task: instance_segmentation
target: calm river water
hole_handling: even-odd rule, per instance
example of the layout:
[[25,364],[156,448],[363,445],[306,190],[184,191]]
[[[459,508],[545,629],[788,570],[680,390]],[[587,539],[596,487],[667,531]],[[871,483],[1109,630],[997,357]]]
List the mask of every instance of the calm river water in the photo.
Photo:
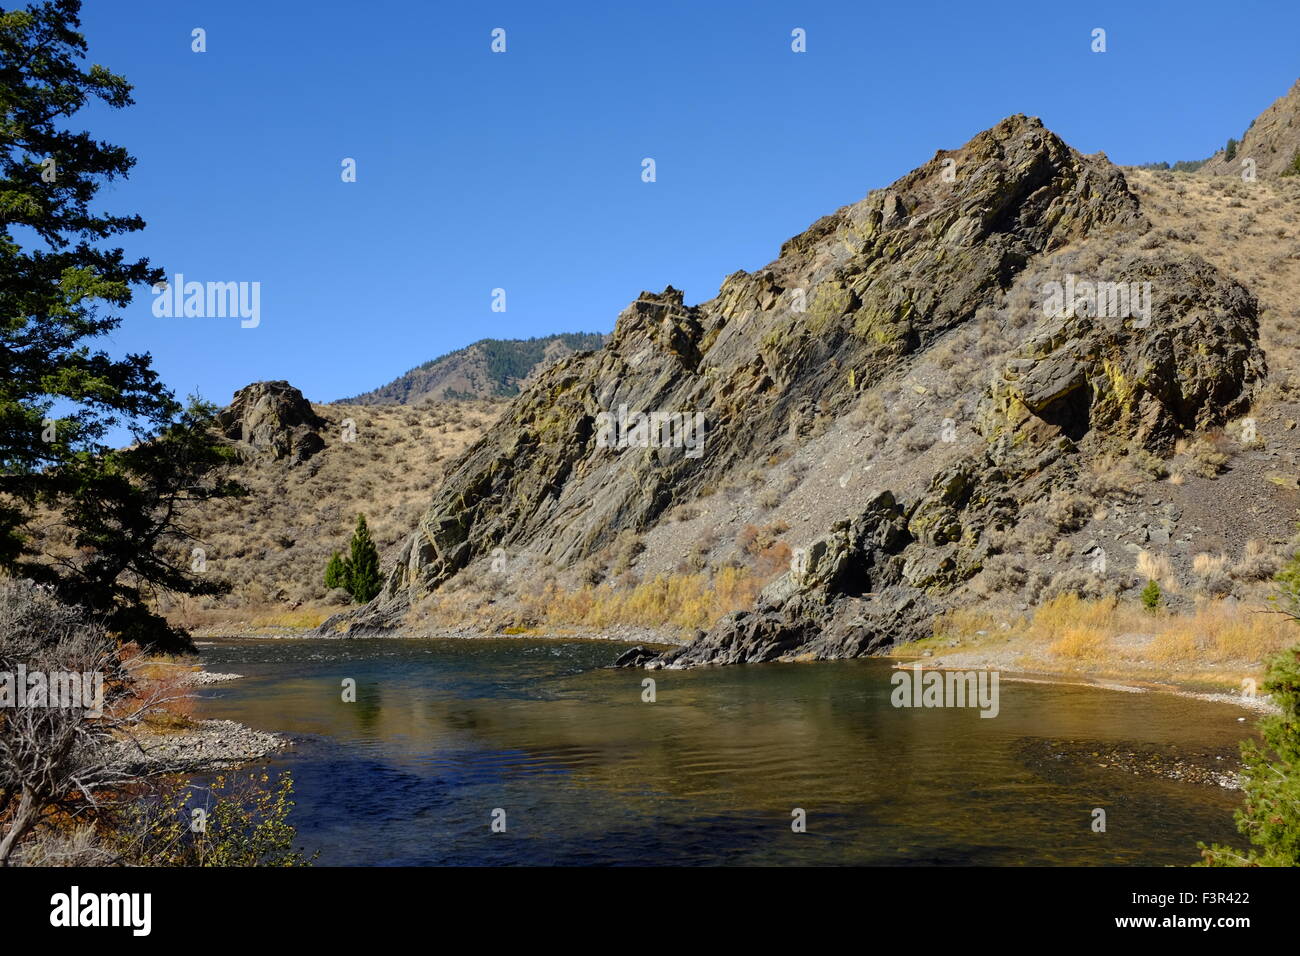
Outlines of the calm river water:
[[[1196,841],[1231,841],[1238,794],[1207,786],[1131,775],[1091,763],[1054,761],[1033,744],[1047,739],[1231,749],[1247,731],[1238,708],[1176,697],[1002,681],[998,716],[983,720],[974,709],[904,709],[891,706],[890,664],[879,660],[729,667],[676,672],[607,669],[627,644],[553,640],[240,640],[218,641],[203,648],[206,669],[244,674],[246,679],[204,689],[200,713],[291,735],[295,746],[269,763],[294,774],[300,844],[321,852],[318,865],[557,864],[780,864],[1011,865],[1187,864],[1197,860]],[[1106,833],[1091,829],[1093,808],[1107,810]],[[807,832],[792,832],[793,809],[806,811]],[[656,679],[656,702],[642,702],[645,677]],[[356,703],[342,701],[342,682],[356,680]],[[504,810],[506,832],[491,831],[495,810]]]

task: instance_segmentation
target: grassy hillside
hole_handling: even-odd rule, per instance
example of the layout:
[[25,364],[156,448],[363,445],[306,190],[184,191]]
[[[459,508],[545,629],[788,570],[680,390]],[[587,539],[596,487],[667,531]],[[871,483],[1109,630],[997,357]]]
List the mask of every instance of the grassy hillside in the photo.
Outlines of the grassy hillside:
[[[320,431],[326,446],[304,463],[255,454],[238,467],[234,476],[251,491],[245,499],[219,502],[190,516],[196,546],[204,548],[208,572],[231,582],[235,588],[226,598],[173,602],[168,615],[187,626],[232,622],[300,624],[313,621],[322,607],[339,606],[341,592],[327,593],[323,583],[324,568],[333,550],[346,550],[358,513],[364,513],[382,556],[409,531],[447,467],[499,415],[499,402],[435,402],[418,408],[324,404],[312,406],[329,423]],[[342,441],[346,419],[354,421],[355,439]]]

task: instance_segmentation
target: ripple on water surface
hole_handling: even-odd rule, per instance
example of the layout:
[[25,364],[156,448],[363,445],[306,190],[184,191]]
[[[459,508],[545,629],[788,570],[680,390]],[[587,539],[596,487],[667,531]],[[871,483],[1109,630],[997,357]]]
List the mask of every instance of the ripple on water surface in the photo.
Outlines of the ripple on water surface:
[[[1196,861],[1196,841],[1231,841],[1237,794],[1208,785],[1135,775],[1122,767],[1090,763],[1087,742],[1096,740],[1100,754],[1139,740],[1143,749],[1231,753],[1244,730],[1237,707],[1174,697],[1002,681],[998,717],[982,720],[976,710],[894,708],[890,702],[892,669],[882,660],[644,672],[605,667],[627,647],[616,642],[504,640],[219,641],[203,650],[207,669],[246,674],[243,680],[203,689],[203,713],[293,735],[296,747],[271,763],[294,774],[300,841],[328,864],[686,864],[865,863],[892,864],[1184,864]],[[1070,772],[1062,773],[1057,739],[1072,743]],[[1107,833],[1092,832],[1092,810],[1107,809]],[[807,814],[807,833],[791,831],[793,809]],[[357,702],[342,702],[343,680],[356,681]],[[641,701],[646,676],[656,680],[656,702]],[[505,810],[506,833],[491,832],[491,815]]]

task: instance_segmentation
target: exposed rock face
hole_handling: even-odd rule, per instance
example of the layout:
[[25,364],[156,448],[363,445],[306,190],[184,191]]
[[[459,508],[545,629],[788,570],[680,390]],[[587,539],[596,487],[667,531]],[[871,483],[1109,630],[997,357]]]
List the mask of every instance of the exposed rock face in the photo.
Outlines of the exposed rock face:
[[1113,282],[1132,287],[1149,281],[1157,311],[1146,322],[1084,314],[1044,318],[1022,355],[1009,361],[992,388],[990,407],[999,422],[986,425],[990,437],[1048,423],[1076,440],[1091,433],[1132,440],[1153,451],[1165,451],[1183,431],[1209,427],[1244,411],[1248,402],[1244,387],[1263,377],[1263,359],[1257,344],[1256,301],[1242,286],[1220,274],[1200,258],[1159,253],[1127,256],[1110,275]]
[[243,453],[249,456],[266,455],[278,460],[288,458],[295,463],[305,461],[325,446],[319,430],[327,424],[315,411],[299,390],[285,381],[270,381],[251,384],[236,392],[230,405],[217,415],[218,426],[225,437],[240,444]]
[[[546,371],[456,464],[389,574],[384,592],[367,610],[327,621],[324,632],[393,625],[405,604],[497,547],[524,550],[569,565],[607,544],[621,530],[651,528],[669,508],[734,470],[761,461],[790,433],[801,433],[814,417],[839,416],[886,375],[919,360],[943,335],[1005,298],[1025,270],[1101,236],[1138,236],[1147,226],[1121,172],[1102,156],[1082,157],[1034,119],[1013,116],[867,198],[821,219],[782,247],[780,258],[756,273],[735,272],[711,301],[688,307],[680,292],[644,293],[622,313],[607,347],[565,359]],[[1214,424],[1243,409],[1264,365],[1256,343],[1255,303],[1250,294],[1197,259],[1134,252],[1106,277],[1116,282],[1150,283],[1155,305],[1148,321],[1122,314],[1108,319],[1081,309],[1031,310],[1025,349],[991,372],[975,412],[981,446],[934,476],[923,495],[905,502],[884,491],[807,548],[807,564],[770,584],[753,611],[735,614],[692,643],[648,662],[636,654],[625,663],[651,667],[864,655],[927,630],[937,603],[980,569],[992,530],[1014,524],[1020,505],[1072,476],[1081,449],[1122,442],[1159,452],[1185,429]],[[703,413],[703,447],[608,447],[602,425],[622,407],[628,412]]]

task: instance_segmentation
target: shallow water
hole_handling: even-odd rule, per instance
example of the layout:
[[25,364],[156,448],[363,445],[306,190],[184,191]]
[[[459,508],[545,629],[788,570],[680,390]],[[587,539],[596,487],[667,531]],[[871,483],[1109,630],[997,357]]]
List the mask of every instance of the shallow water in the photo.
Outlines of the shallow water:
[[[297,805],[293,817],[303,847],[322,851],[317,864],[783,864],[1014,865],[1187,864],[1197,860],[1196,841],[1234,841],[1232,814],[1240,795],[1203,785],[1136,776],[1097,766],[1062,766],[1025,755],[1025,740],[1043,737],[1232,749],[1248,727],[1239,708],[1176,697],[1002,681],[998,717],[984,720],[974,709],[893,708],[890,664],[880,660],[765,665],[652,672],[606,668],[627,644],[533,639],[450,640],[229,640],[202,648],[206,669],[244,674],[246,679],[203,689],[200,716],[228,718],[295,737],[295,748],[269,762],[294,774]],[[791,831],[793,808],[806,810],[807,832]],[[1092,831],[1093,808],[1106,809],[1106,833]],[[357,702],[342,702],[343,679],[356,680]],[[656,702],[642,702],[642,680],[656,680]],[[506,833],[491,832],[492,812],[505,810]]]

